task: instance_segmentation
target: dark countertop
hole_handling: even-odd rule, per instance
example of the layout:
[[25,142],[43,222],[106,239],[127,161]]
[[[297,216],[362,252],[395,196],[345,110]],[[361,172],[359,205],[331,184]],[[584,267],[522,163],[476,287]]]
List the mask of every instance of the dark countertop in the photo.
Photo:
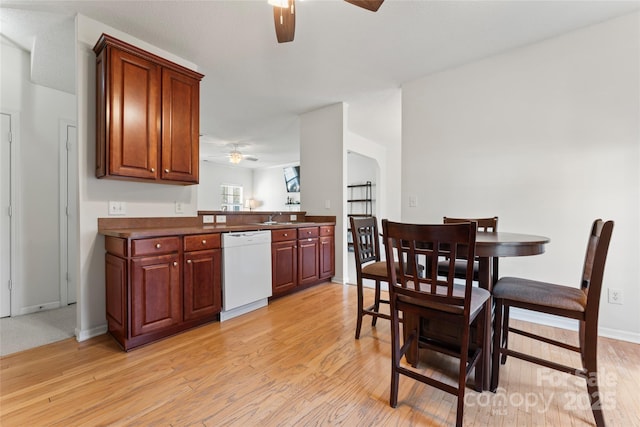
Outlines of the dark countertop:
[[254,224],[227,225],[225,224],[207,224],[192,226],[159,226],[143,227],[121,228],[99,228],[99,233],[106,236],[125,238],[147,238],[174,235],[188,235],[212,233],[265,230],[297,228],[316,226],[334,226],[336,222],[293,222],[289,223],[281,223],[272,225]]

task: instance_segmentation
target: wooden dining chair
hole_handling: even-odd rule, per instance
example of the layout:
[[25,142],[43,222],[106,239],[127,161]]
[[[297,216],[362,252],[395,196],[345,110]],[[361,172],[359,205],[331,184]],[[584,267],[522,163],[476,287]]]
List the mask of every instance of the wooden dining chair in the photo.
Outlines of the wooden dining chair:
[[[457,396],[456,426],[462,426],[466,380],[475,367],[476,389],[481,388],[483,378],[482,359],[485,328],[483,327],[484,317],[489,311],[490,295],[487,290],[472,286],[473,264],[475,250],[476,224],[472,222],[453,224],[420,225],[399,223],[382,220],[387,261],[396,258],[400,268],[387,267],[390,287],[392,351],[392,367],[390,405],[396,408],[398,399],[399,375],[404,375]],[[419,372],[418,368],[419,347],[458,358],[458,373],[455,386]],[[461,332],[458,342],[443,342],[420,330],[421,318],[433,319],[454,324]],[[454,284],[454,263],[459,261],[465,265],[465,285]],[[450,272],[443,279],[437,272],[438,261],[447,258]],[[404,320],[403,328],[404,342],[402,346],[399,327],[401,311]],[[470,330],[473,323],[477,332],[472,340]],[[400,362],[405,355],[411,366]],[[425,266],[422,273],[419,265]]]
[[[387,282],[387,263],[381,259],[378,227],[376,216],[370,217],[350,217],[350,223],[354,249],[357,280],[357,318],[355,338],[359,340],[363,318],[366,314],[372,316],[372,326],[376,325],[377,318],[390,319],[390,315],[380,312],[380,304],[389,304],[389,300],[381,298],[381,282]],[[363,283],[366,278],[375,282],[375,287],[373,304],[364,307]]]
[[[477,223],[478,231],[481,232],[498,232],[498,216],[493,217],[481,218],[463,218],[443,217],[443,224],[453,224],[463,222],[468,222],[472,221]],[[464,267],[466,266],[460,262],[455,264],[455,278],[464,279],[465,275]],[[498,280],[498,258],[494,257],[492,260],[492,271],[493,285]],[[445,260],[439,263],[438,268],[439,274],[446,276],[448,269],[448,264]],[[478,282],[479,274],[479,263],[477,258],[474,263],[474,281]]]
[[[604,269],[614,223],[598,219],[593,222],[588,241],[580,286],[576,287],[565,286],[523,278],[506,277],[499,279],[493,290],[495,305],[494,346],[491,387],[494,392],[498,387],[500,364],[505,364],[507,355],[586,379],[588,393],[595,422],[598,427],[605,426],[598,386],[597,365],[598,315]],[[518,329],[509,326],[509,307],[514,307],[578,320],[579,332],[579,345],[575,346]],[[549,344],[580,353],[582,368],[576,368],[527,354],[508,348],[508,333],[514,333]]]

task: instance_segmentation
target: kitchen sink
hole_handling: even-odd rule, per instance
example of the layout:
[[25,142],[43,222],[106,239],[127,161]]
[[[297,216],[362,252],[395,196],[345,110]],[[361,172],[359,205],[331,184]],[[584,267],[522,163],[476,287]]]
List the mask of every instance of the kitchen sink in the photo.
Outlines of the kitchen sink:
[[289,225],[294,223],[292,222],[288,222],[270,221],[263,221],[265,222],[256,223],[259,225]]

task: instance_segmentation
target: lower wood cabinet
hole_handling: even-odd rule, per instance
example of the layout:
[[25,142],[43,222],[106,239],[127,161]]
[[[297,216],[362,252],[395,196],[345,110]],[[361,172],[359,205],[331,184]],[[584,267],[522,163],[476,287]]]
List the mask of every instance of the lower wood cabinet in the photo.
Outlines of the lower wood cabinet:
[[221,249],[185,253],[184,277],[184,320],[190,320],[215,315],[221,311],[221,267]]
[[335,275],[335,226],[322,226],[318,228],[320,233],[319,242],[319,279],[329,279]]
[[[297,285],[297,267],[298,263],[297,244],[297,240],[281,241],[273,242],[273,231],[272,234],[272,295],[275,296],[287,293],[295,289]],[[295,236],[295,229],[292,234]]]
[[281,296],[289,293],[321,282],[328,281],[335,273],[335,263],[334,226],[314,226],[295,229],[286,229],[272,230],[272,289],[273,297]]
[[130,288],[131,302],[131,310],[130,314],[131,320],[130,333],[133,338],[142,335],[157,332],[178,324],[182,321],[182,316],[180,280],[179,255],[175,254],[135,258],[130,261],[131,271],[131,284]]
[[183,236],[170,236],[140,239],[105,236],[106,259],[106,312],[109,332],[126,351],[133,348],[216,319],[221,309],[221,254],[219,233]]

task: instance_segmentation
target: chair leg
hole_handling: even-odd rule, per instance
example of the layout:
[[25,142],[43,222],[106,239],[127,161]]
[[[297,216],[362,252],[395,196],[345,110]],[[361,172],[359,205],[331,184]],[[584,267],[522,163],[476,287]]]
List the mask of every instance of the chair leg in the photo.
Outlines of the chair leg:
[[486,374],[484,359],[491,356],[491,352],[486,349],[484,345],[487,331],[485,327],[486,321],[485,316],[490,315],[490,310],[492,302],[489,300],[485,305],[483,313],[476,320],[476,331],[477,329],[475,344],[482,352],[478,361],[476,362],[474,375],[475,379],[475,386],[474,388],[476,392],[483,392],[484,380]]
[[499,273],[498,268],[499,258],[497,257],[493,257],[492,260],[492,266],[493,264],[492,273],[492,286],[496,286],[495,285],[499,278]]
[[[419,343],[418,343],[420,335],[420,325],[421,321],[419,316],[409,313],[410,314],[405,313],[403,316],[403,332],[404,342],[410,344],[406,351],[398,356],[400,361],[404,355],[405,359],[412,367],[416,368],[419,360]],[[413,335],[417,338],[412,339]]]
[[400,351],[400,342],[399,319],[398,321],[399,313],[392,311],[391,318],[391,333],[392,355],[391,359],[392,363],[391,378],[390,401],[390,407],[397,408],[399,378],[399,373],[397,369],[399,366],[402,355]]
[[[503,332],[502,328],[503,312],[503,307],[502,300],[495,299],[495,312],[493,344],[492,368],[490,389],[492,392],[496,392],[498,386],[499,380],[500,358],[502,345],[502,337]],[[504,310],[508,309],[504,306]]]
[[360,334],[361,330],[363,315],[364,315],[363,310],[364,306],[363,297],[363,289],[362,280],[358,280],[357,287],[357,303],[358,307],[357,312],[357,321],[356,326],[355,339],[359,339]]
[[[470,335],[469,328],[466,328],[462,335],[462,343],[459,364],[457,402],[456,423],[456,427],[462,427],[463,416],[464,412],[464,400],[466,385],[466,372],[468,359],[469,343]],[[479,360],[475,363],[482,363],[482,360]]]
[[[376,279],[375,284],[375,295],[374,306],[374,310],[376,313],[379,312],[380,306],[380,300],[381,288],[380,290],[381,285],[380,281]],[[377,320],[377,316],[373,315],[375,316],[372,316],[372,324],[371,322],[372,327],[376,325]]]
[[595,422],[597,427],[604,427],[605,423],[602,408],[603,402],[599,390],[597,376],[597,368],[593,367],[591,368],[587,368],[587,389],[589,397],[591,407]]
[[[503,310],[502,327],[502,348],[508,348],[509,322],[509,306],[504,306]],[[501,360],[501,364],[505,364],[507,359],[507,354],[502,354]]]
[[597,371],[597,329],[592,325],[584,325],[582,321],[580,326],[581,334],[581,340],[583,359],[583,367],[587,373],[587,389],[591,407],[595,422],[597,427],[604,427],[605,423],[602,408],[603,400],[599,390]]
[[579,346],[581,350],[581,361],[583,368],[586,368],[586,356],[585,333],[585,321],[581,320],[580,322],[579,320]]

